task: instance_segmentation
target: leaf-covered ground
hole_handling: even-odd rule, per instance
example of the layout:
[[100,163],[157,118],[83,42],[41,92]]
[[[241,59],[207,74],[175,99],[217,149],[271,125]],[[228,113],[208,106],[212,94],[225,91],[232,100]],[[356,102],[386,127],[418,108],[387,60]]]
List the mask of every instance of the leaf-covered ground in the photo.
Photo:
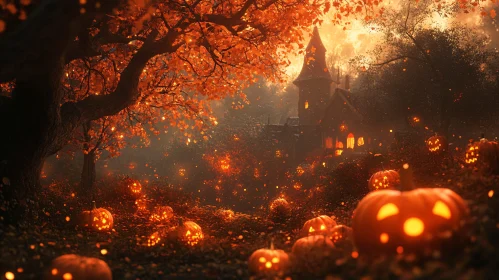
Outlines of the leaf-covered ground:
[[[299,230],[310,214],[295,202],[291,217],[279,223],[274,223],[266,211],[258,211],[250,215],[237,213],[232,219],[225,219],[214,206],[197,206],[195,201],[176,194],[162,193],[151,199],[150,203],[171,205],[177,215],[196,222],[203,228],[205,239],[198,246],[188,246],[169,241],[165,236],[158,246],[146,247],[148,237],[155,231],[164,232],[170,225],[157,225],[149,222],[147,213],[136,212],[133,199],[110,200],[99,205],[113,212],[115,226],[113,231],[107,233],[93,232],[82,229],[76,222],[78,214],[81,210],[74,196],[61,190],[56,192],[57,186],[47,187],[44,195],[45,201],[39,219],[15,226],[1,226],[0,231],[0,271],[3,278],[6,272],[13,272],[16,279],[40,279],[50,263],[57,256],[70,253],[99,258],[107,262],[112,270],[114,279],[246,279],[250,278],[247,261],[253,250],[268,247],[270,240],[274,240],[275,246],[290,253],[295,240],[299,239]],[[463,169],[454,169],[420,178],[420,182],[430,182],[435,186],[452,188],[466,199],[471,211],[471,219],[466,227],[465,240],[453,245],[452,252],[437,252],[423,259],[410,255],[400,254],[395,256],[370,258],[358,256],[348,243],[341,246],[338,254],[308,271],[300,271],[295,264],[290,272],[280,278],[303,279],[495,279],[499,272],[499,191],[497,178],[482,176]],[[341,209],[333,209],[327,214],[335,216],[340,223],[349,225],[353,207]],[[355,205],[356,201],[348,201],[345,203]]]

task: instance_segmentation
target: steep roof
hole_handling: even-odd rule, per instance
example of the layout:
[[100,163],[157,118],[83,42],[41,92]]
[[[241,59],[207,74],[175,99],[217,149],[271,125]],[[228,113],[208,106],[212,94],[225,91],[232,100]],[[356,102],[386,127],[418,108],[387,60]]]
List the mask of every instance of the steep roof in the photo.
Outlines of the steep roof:
[[350,93],[346,90],[341,88],[336,88],[336,89],[331,98],[327,107],[326,106],[325,114],[322,121],[323,123],[328,115],[328,112],[334,108],[335,102],[342,102],[344,106],[345,106],[353,113],[354,117],[358,120],[362,120],[363,118],[356,108],[355,108],[347,97]]
[[304,81],[318,79],[325,79],[333,82],[327,66],[325,57],[326,49],[322,41],[317,27],[314,27],[313,33],[308,45],[307,44],[306,53],[302,69],[298,77],[294,82],[296,84]]

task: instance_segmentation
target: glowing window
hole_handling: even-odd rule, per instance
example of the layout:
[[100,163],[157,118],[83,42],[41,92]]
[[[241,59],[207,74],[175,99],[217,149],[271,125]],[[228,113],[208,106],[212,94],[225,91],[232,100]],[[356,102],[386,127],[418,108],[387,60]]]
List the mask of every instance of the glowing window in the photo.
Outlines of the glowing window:
[[335,149],[336,147],[335,154],[336,156],[340,156],[342,154],[344,146],[342,142],[340,141],[336,141]]
[[354,149],[355,143],[355,139],[353,133],[349,133],[347,137],[347,149]]
[[325,147],[329,149],[332,149],[333,147],[333,141],[332,137],[327,137],[325,140]]
[[304,106],[305,109],[308,109],[309,108],[309,104],[308,101],[305,101]]
[[362,146],[366,143],[364,143],[364,138],[363,137],[359,137],[357,140],[357,146]]

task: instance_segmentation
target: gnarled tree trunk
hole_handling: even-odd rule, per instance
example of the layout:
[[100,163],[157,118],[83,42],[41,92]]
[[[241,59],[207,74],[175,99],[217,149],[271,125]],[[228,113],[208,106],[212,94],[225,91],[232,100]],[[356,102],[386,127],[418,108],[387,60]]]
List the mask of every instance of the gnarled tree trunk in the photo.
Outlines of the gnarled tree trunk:
[[91,199],[88,201],[92,201],[95,195],[94,185],[96,178],[96,155],[94,150],[84,154],[84,161],[81,175],[80,188],[78,195],[82,198],[87,199]]

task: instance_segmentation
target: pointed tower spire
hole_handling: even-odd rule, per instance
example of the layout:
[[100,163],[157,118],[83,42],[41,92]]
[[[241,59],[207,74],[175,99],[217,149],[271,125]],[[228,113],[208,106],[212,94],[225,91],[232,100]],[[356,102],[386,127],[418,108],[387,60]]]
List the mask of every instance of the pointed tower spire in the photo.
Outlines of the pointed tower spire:
[[311,39],[307,47],[302,70],[297,78],[293,83],[299,88],[298,112],[300,125],[318,125],[324,114],[333,80],[328,70],[325,57],[326,49],[320,37],[318,28],[314,27]]
[[315,26],[313,31],[312,36],[306,49],[306,53],[302,70],[297,78],[294,82],[296,85],[303,81],[314,79],[323,79],[327,80],[332,81],[331,76],[327,67],[325,53],[326,53],[326,49],[321,39],[317,26]]

